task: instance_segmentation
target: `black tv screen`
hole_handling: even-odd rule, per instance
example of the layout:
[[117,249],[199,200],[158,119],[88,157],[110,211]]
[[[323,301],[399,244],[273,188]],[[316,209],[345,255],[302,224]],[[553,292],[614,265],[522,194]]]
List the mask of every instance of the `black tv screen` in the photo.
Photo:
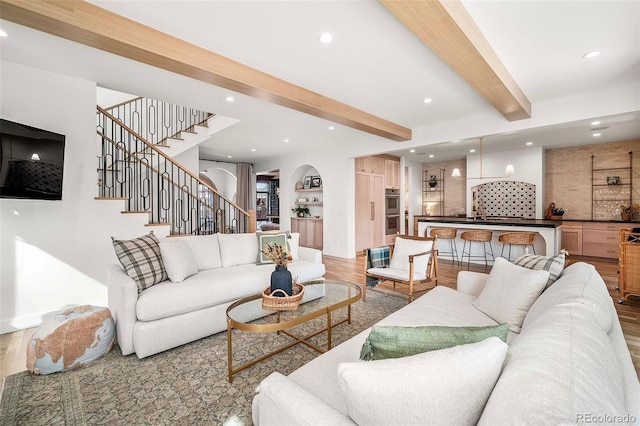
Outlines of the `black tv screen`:
[[0,118],[0,198],[11,198],[57,200],[62,200],[62,192],[65,136],[55,133],[6,120]]

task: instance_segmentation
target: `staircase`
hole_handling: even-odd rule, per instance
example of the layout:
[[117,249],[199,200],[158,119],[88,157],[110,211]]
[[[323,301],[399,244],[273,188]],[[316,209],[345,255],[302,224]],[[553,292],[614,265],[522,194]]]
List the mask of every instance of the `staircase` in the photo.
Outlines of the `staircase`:
[[[120,118],[97,106],[98,164],[98,200],[122,200],[125,204],[125,213],[148,214],[150,226],[169,226],[169,235],[199,235],[203,234],[255,232],[255,211],[246,211],[223,197],[213,188],[173,160],[163,149],[170,149],[168,144],[179,145],[188,139],[187,145],[195,146],[191,135],[206,132],[206,123],[213,115],[193,110],[180,111],[181,107],[147,103],[147,110],[153,111],[162,107],[168,118],[157,114],[146,118],[130,108],[130,114],[123,115],[126,103],[111,109],[119,110]],[[124,122],[135,125],[153,141],[148,140]],[[139,98],[131,102],[146,99]]]

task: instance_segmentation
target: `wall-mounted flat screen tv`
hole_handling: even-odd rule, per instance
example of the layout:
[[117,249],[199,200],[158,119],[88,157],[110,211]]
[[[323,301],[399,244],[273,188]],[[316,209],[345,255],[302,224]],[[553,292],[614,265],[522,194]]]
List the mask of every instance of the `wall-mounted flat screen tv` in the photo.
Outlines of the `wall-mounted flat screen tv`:
[[6,120],[0,118],[0,197],[7,198],[61,200],[62,195],[65,136],[45,130]]

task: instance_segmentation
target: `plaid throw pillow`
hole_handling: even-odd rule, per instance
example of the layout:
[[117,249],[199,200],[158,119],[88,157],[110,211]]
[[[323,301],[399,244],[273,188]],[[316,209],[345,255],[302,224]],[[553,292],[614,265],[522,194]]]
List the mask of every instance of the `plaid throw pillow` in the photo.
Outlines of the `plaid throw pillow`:
[[562,274],[565,263],[565,253],[563,252],[555,256],[549,257],[538,255],[525,254],[517,258],[513,264],[534,270],[544,270],[550,273],[545,289],[554,283]]
[[164,267],[158,241],[151,230],[150,234],[131,240],[117,240],[112,237],[113,246],[116,254],[122,266],[125,270],[128,276],[136,282],[139,293],[155,284],[167,279],[167,274]]

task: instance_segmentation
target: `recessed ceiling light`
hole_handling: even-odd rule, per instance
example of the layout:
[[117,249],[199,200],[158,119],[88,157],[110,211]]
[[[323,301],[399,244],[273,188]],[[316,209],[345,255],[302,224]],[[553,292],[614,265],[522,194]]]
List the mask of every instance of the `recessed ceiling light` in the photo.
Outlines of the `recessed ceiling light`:
[[9,34],[4,31],[0,29],[0,37],[7,37],[8,35]]
[[598,125],[602,122],[598,121],[595,121],[591,122],[591,125]]
[[284,139],[284,142],[289,142],[289,139]]
[[251,149],[252,152],[256,152],[257,150],[254,148]]
[[599,133],[595,133],[591,136],[596,137],[598,137],[602,135]]
[[471,154],[472,153],[475,153],[477,151],[474,149],[470,149]]
[[332,35],[329,33],[322,33],[319,37],[319,41],[326,44],[331,42],[332,40]]
[[334,126],[331,126],[327,129],[332,130],[336,129],[335,128]]
[[416,151],[415,149],[412,149],[408,152],[413,153],[417,152]]
[[527,144],[525,145],[529,146],[533,145],[533,142],[529,141],[525,143]]
[[228,155],[227,158],[232,159],[230,158],[234,158],[230,155]]
[[431,103],[432,101],[432,99],[430,98],[426,98],[422,101],[425,103]]
[[228,102],[233,102],[234,100],[235,99],[231,96],[228,96],[224,99]]
[[430,158],[434,158],[434,155],[433,154],[429,154],[428,157]]
[[593,58],[599,55],[600,55],[601,52],[597,50],[596,50],[585,53],[582,57],[585,59],[588,59]]

